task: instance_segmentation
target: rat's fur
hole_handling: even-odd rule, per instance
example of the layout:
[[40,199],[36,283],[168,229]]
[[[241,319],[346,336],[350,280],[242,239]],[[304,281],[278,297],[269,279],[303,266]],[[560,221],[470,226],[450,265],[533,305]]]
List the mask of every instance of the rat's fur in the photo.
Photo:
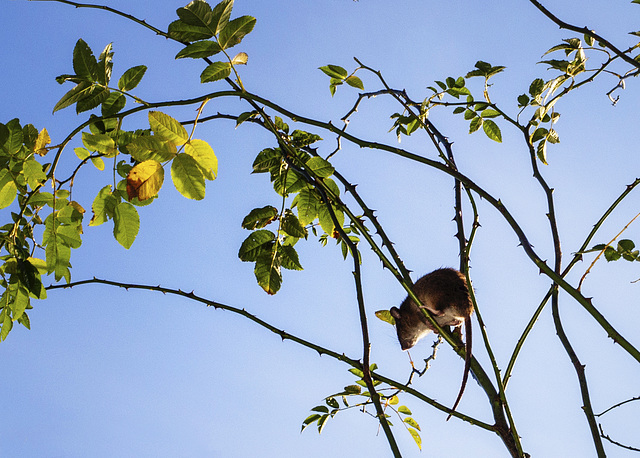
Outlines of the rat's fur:
[[[465,367],[461,389],[452,410],[455,410],[462,396],[467,381],[471,357],[471,316],[473,309],[465,276],[459,271],[449,268],[442,268],[425,275],[416,281],[413,287],[414,292],[418,298],[434,317],[439,326],[452,326],[457,327],[465,323],[466,343],[466,350]],[[424,315],[420,307],[408,296],[399,307],[392,307],[390,312],[395,320],[398,337],[402,350],[407,350],[412,347],[423,337],[435,330],[433,326]]]

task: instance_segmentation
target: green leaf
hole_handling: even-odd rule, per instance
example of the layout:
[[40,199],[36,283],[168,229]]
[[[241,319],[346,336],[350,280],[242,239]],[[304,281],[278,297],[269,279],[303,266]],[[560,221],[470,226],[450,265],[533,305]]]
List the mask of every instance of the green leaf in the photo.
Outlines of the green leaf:
[[0,329],[0,342],[6,339],[7,336],[13,327],[13,323],[8,310],[5,306],[0,313],[1,328]]
[[214,7],[211,18],[210,27],[215,33],[217,35],[227,26],[231,13],[234,1],[235,0],[223,0]]
[[485,109],[479,114],[484,118],[491,118],[500,116],[500,112],[496,111],[498,110],[490,109]]
[[239,259],[246,262],[252,262],[256,261],[259,255],[263,252],[267,251],[271,254],[271,248],[276,238],[274,233],[268,230],[258,230],[251,233],[243,242],[239,250],[238,255]]
[[33,191],[47,179],[47,177],[43,170],[42,165],[32,157],[24,162],[23,169],[24,174],[28,184]]
[[109,116],[117,113],[123,109],[126,105],[126,99],[124,95],[119,93],[114,92],[110,93],[106,100],[102,104],[101,111],[103,116]]
[[252,230],[264,227],[273,221],[277,219],[278,211],[275,207],[271,206],[265,206],[265,207],[253,209],[243,220],[241,226],[246,229]]
[[298,210],[298,219],[301,225],[305,226],[313,222],[318,215],[318,207],[321,203],[316,193],[313,189],[305,187],[306,188],[301,189],[296,198],[295,203]]
[[379,310],[375,312],[375,316],[379,319],[392,325],[395,325],[395,320],[391,314],[389,310]]
[[212,19],[212,10],[210,6],[207,2],[200,0],[194,0],[187,5],[186,7],[177,9],[177,14],[183,22],[189,25],[204,27],[209,28],[209,25]]
[[320,419],[322,417],[318,414],[313,414],[309,416],[303,421],[301,432],[308,426],[313,423]]
[[354,75],[350,75],[345,81],[346,83],[351,86],[361,90],[364,90],[364,86],[360,78]]
[[78,231],[81,230],[80,226],[76,226],[60,225],[57,230],[58,241],[71,248],[75,249],[80,247],[82,243],[81,237]]
[[251,32],[255,25],[256,19],[251,16],[242,16],[230,21],[229,21],[227,25],[220,31],[218,41],[222,49],[227,49],[239,44],[246,35]]
[[97,77],[97,62],[90,47],[81,39],[79,39],[74,47],[73,56],[73,67],[76,75],[90,81],[96,81]]
[[541,95],[544,88],[544,82],[542,79],[538,78],[533,81],[530,86],[529,91],[531,97],[535,99],[536,98]]
[[537,155],[540,160],[543,164],[547,165],[547,157],[546,153],[547,143],[546,139],[542,139],[538,144],[536,149]]
[[407,407],[403,405],[398,408],[398,412],[403,414],[406,415],[412,415],[412,414],[411,410]]
[[177,20],[169,24],[168,31],[170,37],[181,42],[189,42],[208,39],[214,35],[209,28],[187,24],[181,20]]
[[171,142],[165,140],[158,136],[152,136],[144,135],[137,138],[127,145],[127,150],[136,161],[141,162],[148,160],[155,160],[159,162],[164,162],[175,156],[177,152],[176,146]]
[[16,197],[17,193],[17,186],[10,173],[7,169],[2,169],[0,172],[0,209],[6,208],[11,205]]
[[284,214],[282,218],[282,230],[287,234],[293,237],[298,238],[303,238],[307,236],[307,232],[301,224],[298,219],[291,211],[292,210],[287,209]]
[[97,152],[109,157],[114,157],[117,153],[117,149],[113,138],[105,134],[94,134],[83,132],[82,135],[82,141],[87,150]]
[[522,107],[527,106],[529,103],[530,99],[526,94],[522,94],[517,98],[519,106]]
[[307,161],[305,165],[310,170],[316,175],[321,178],[325,178],[330,176],[334,173],[334,169],[329,162],[324,159],[320,157],[313,157]]
[[280,246],[280,251],[281,255],[280,260],[282,267],[291,270],[304,270],[299,260],[298,254],[293,246],[288,245]]
[[201,83],[214,82],[226,78],[230,75],[231,71],[231,64],[228,62],[215,62],[206,67],[205,69],[201,74]]
[[105,88],[97,86],[92,86],[76,103],[76,113],[80,113],[91,110],[97,107],[105,101],[106,101],[110,94],[109,90]]
[[72,105],[88,95],[92,90],[93,86],[90,82],[82,81],[77,85],[69,91],[58,101],[54,107],[53,112],[54,113],[57,111]]
[[88,226],[98,226],[105,222],[114,215],[116,205],[118,204],[118,199],[111,193],[111,185],[107,185],[101,189],[94,199],[92,206],[93,216]]
[[176,146],[180,146],[188,141],[189,136],[185,128],[176,120],[167,114],[157,111],[150,111],[148,115],[151,129],[154,133],[163,139],[172,143]]
[[114,208],[114,237],[124,248],[129,249],[132,245],[139,231],[140,223],[138,212],[133,205],[127,202],[121,202]]
[[501,132],[498,126],[493,120],[485,119],[483,123],[483,129],[486,135],[491,139],[499,143],[502,142]]
[[222,51],[222,48],[216,42],[207,40],[205,41],[200,41],[192,43],[188,45],[179,52],[175,57],[176,59],[183,58],[204,58],[212,56]]
[[[333,220],[329,211],[327,205],[321,204],[318,208],[318,217],[320,225],[327,235],[334,237],[335,226]],[[334,207],[333,206],[333,210],[340,226],[342,226],[344,222],[344,215],[342,211]]]
[[292,169],[288,169],[277,175],[273,182],[274,189],[279,195],[284,196],[297,192],[307,186],[306,182],[297,172]]
[[120,78],[118,83],[118,87],[120,90],[125,92],[133,89],[139,84],[145,73],[147,69],[147,67],[143,65],[139,65],[128,69]]
[[318,68],[331,78],[335,78],[343,81],[346,77],[347,79],[348,74],[347,70],[340,66],[330,64],[330,65],[320,67]]
[[218,160],[213,150],[209,144],[203,140],[195,139],[191,139],[185,146],[185,152],[193,158],[201,169],[206,179],[213,180],[217,177],[218,165]]
[[205,181],[204,176],[198,164],[194,158],[185,153],[179,153],[173,160],[171,170],[171,174],[174,185],[179,192],[185,197],[196,200],[202,200],[205,196]]
[[271,252],[263,252],[257,257],[254,272],[258,284],[262,287],[264,291],[271,295],[276,294],[281,287],[282,279],[280,267],[278,263],[278,258],[273,256]]
[[282,155],[279,149],[268,148],[261,151],[257,156],[252,165],[253,169],[252,173],[261,173],[270,172],[272,169],[279,168],[282,161]]
[[5,124],[0,123],[0,148],[2,148],[8,139],[10,134],[9,130]]
[[470,134],[477,131],[482,126],[484,122],[483,118],[479,117],[476,117],[471,120],[470,124],[469,131]]

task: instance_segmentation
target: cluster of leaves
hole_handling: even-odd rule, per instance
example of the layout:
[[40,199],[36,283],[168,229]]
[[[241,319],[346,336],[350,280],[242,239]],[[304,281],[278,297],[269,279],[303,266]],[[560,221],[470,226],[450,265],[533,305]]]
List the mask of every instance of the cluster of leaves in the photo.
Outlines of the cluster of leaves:
[[[70,81],[77,84],[61,98],[54,107],[54,112],[75,104],[77,113],[88,111],[101,106],[103,116],[113,115],[123,109],[126,104],[125,93],[133,89],[139,84],[147,69],[144,65],[136,66],[129,69],[119,79],[117,89],[109,86],[113,67],[113,51],[112,44],[107,44],[97,60],[88,44],[79,38],[74,48],[73,55],[73,67],[75,74],[64,74],[57,77],[56,81],[60,84]],[[141,101],[134,97],[137,101]]]
[[[340,195],[340,189],[332,178],[334,170],[330,163],[321,157],[310,154],[309,146],[321,139],[318,135],[298,130],[289,133],[289,126],[276,116],[274,123],[281,141],[281,147],[263,149],[253,161],[253,173],[268,173],[275,192],[282,197],[283,204],[281,210],[271,206],[253,209],[243,220],[241,227],[253,231],[241,245],[238,255],[242,261],[255,263],[254,271],[258,283],[268,294],[274,294],[279,290],[282,280],[281,267],[293,270],[303,270],[294,246],[302,238],[306,239],[310,230],[317,235],[317,225],[321,228],[326,236],[340,239],[331,213],[342,227],[344,223],[344,213],[334,202]],[[333,202],[329,208],[317,186],[321,186],[325,196]],[[278,226],[275,232],[264,228],[277,220]]]
[[592,252],[603,252],[605,258],[608,262],[615,261],[622,259],[632,262],[635,261],[640,261],[640,251],[636,249],[635,243],[631,240],[627,239],[618,240],[617,246],[614,248],[613,246],[604,244],[598,244],[583,253]]
[[347,70],[340,66],[330,64],[326,66],[319,67],[320,70],[330,77],[330,83],[329,88],[332,96],[335,94],[337,86],[341,85],[345,83],[357,89],[364,90],[364,86],[362,81],[359,77],[355,76],[356,69],[353,73],[349,74]]
[[[11,211],[11,221],[0,227],[0,246],[6,254],[0,256],[0,285],[4,291],[0,297],[0,341],[4,340],[12,328],[15,320],[29,329],[30,323],[26,310],[31,309],[30,298],[46,299],[46,292],[42,284],[41,275],[54,271],[56,267],[32,256],[36,244],[33,231],[34,225],[43,224],[39,211],[46,205],[60,209],[68,207],[69,202],[63,194],[56,199],[51,193],[37,192],[46,180],[51,164],[42,165],[36,158],[47,155],[50,138],[45,128],[40,131],[30,124],[23,127],[18,119],[14,119],[5,124],[0,123],[0,209],[9,208],[18,199],[19,211]],[[78,238],[78,227],[67,220],[54,229],[49,219],[47,227],[66,239],[69,245],[76,245]]]
[[229,77],[234,66],[247,63],[248,57],[246,53],[242,52],[237,54],[232,58],[226,51],[240,43],[245,36],[252,31],[257,20],[250,16],[243,16],[230,20],[234,0],[223,0],[212,9],[208,3],[202,0],[194,0],[186,6],[177,10],[179,19],[171,23],[168,28],[169,36],[184,43],[189,43],[176,56],[176,58],[193,58],[197,59],[208,58],[222,52],[228,60],[210,63],[201,74],[201,83],[217,81]]
[[[357,408],[367,414],[367,407],[372,405],[371,394],[366,390],[367,386],[363,378],[363,371],[353,368],[348,371],[359,378],[354,385],[346,386],[343,391],[326,397],[323,404],[311,408],[312,413],[302,423],[301,432],[311,425],[315,423],[320,434],[328,419],[334,417],[338,412]],[[387,413],[388,408],[400,419],[420,449],[422,444],[420,433],[421,429],[419,424],[412,416],[411,410],[406,405],[399,405],[399,398],[395,393],[387,397],[379,391],[380,401],[385,411],[385,416],[391,425],[391,415]],[[373,371],[378,368],[376,364],[372,364],[369,370]],[[379,386],[382,382],[373,380],[374,386]],[[351,404],[348,398],[352,399]],[[342,402],[341,406],[338,398]]]
[[[73,149],[80,162],[72,176],[64,181],[55,178],[55,165],[66,144],[50,147],[51,140],[46,129],[39,131],[32,125],[21,126],[18,119],[0,125],[0,208],[10,207],[17,200],[17,211],[11,213],[12,220],[0,228],[0,246],[6,253],[0,259],[0,281],[4,291],[0,300],[0,340],[6,338],[15,320],[29,328],[29,320],[25,311],[31,308],[30,298],[44,299],[46,295],[40,275],[53,274],[56,281],[63,279],[70,283],[71,249],[81,247],[85,208],[71,197],[74,176],[89,161],[99,170],[105,170],[105,159],[113,159],[113,183],[105,186],[99,191],[91,206],[93,215],[88,226],[97,226],[109,220],[114,222],[114,237],[125,248],[130,248],[138,233],[140,220],[136,207],[150,204],[157,196],[164,179],[164,168],[170,164],[172,180],[177,190],[187,198],[199,200],[205,196],[205,181],[215,179],[217,174],[217,159],[212,148],[204,141],[193,138],[177,120],[160,111],[149,111],[149,129],[127,131],[122,129],[123,110],[128,96],[141,103],[140,99],[129,93],[141,80],[147,68],[143,66],[132,67],[119,78],[117,89],[109,86],[113,65],[113,51],[111,45],[107,46],[97,60],[85,41],[78,40],[73,51],[73,66],[75,74],[59,75],[57,82],[71,81],[77,84],[55,104],[54,112],[75,104],[77,114],[100,107],[102,116],[90,115],[88,129],[81,134],[82,146]],[[54,147],[59,153],[49,164],[39,162]],[[40,225],[42,233],[41,244],[36,241],[36,229]],[[44,250],[44,260],[36,257],[36,249]],[[41,189],[50,182],[53,192],[46,192]]]

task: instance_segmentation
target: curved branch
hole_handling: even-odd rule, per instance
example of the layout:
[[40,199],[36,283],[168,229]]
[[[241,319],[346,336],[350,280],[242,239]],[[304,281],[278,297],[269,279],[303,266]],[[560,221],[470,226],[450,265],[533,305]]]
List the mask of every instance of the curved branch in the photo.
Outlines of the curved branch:
[[596,40],[612,51],[623,60],[636,68],[640,69],[640,63],[623,52],[603,37],[587,27],[580,27],[573,25],[561,20],[546,8],[537,0],[528,0],[548,18],[560,27],[560,28],[569,30],[589,36]]

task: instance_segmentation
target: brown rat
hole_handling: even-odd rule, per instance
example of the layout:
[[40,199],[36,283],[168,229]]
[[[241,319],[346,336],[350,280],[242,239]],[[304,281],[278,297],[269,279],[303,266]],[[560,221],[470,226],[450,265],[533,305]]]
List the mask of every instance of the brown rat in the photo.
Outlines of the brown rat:
[[[439,326],[451,326],[458,327],[465,323],[466,345],[465,367],[462,384],[458,397],[452,409],[455,410],[463,394],[469,372],[471,356],[471,316],[473,309],[465,276],[459,271],[449,268],[442,268],[425,275],[416,281],[413,287],[414,292],[418,298],[434,317]],[[435,330],[433,326],[424,315],[420,307],[408,296],[399,307],[392,307],[389,312],[395,320],[397,333],[402,350],[407,350],[412,347],[423,337]]]

